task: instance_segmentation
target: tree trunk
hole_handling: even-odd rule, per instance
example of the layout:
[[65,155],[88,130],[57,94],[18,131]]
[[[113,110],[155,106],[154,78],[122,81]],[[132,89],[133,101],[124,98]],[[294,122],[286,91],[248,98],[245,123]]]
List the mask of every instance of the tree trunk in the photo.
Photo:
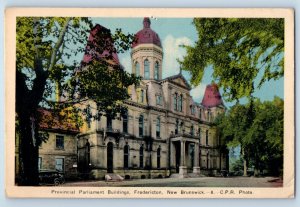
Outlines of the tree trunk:
[[243,172],[244,170],[243,176],[247,176],[247,161],[245,153],[245,149],[242,149],[243,161],[243,169],[244,167]]
[[20,158],[19,162],[21,171],[20,172],[20,179],[18,184],[20,185],[29,186],[35,186],[39,184],[38,177],[38,146],[36,140],[37,132],[33,124],[35,122],[31,120],[30,121],[30,117],[25,115],[26,114],[19,114],[18,118],[19,120],[19,132],[20,144],[19,146]]

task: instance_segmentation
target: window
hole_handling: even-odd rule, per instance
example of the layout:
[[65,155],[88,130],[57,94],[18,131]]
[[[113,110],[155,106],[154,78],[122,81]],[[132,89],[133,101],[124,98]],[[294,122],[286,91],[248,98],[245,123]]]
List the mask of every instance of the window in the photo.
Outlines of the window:
[[139,120],[139,136],[141,137],[144,135],[143,130],[144,125],[143,127],[144,124],[143,122],[144,120],[142,119],[144,119],[143,115],[140,115]]
[[160,136],[160,117],[158,117],[156,121],[156,137],[159,138]]
[[194,135],[194,126],[192,125],[190,129],[190,133],[193,137]]
[[195,106],[193,105],[190,106],[191,112],[191,114],[194,115],[195,113]]
[[139,158],[140,156],[140,168],[143,168],[144,166],[144,149],[142,145],[140,148],[139,156],[140,154]]
[[123,131],[124,133],[128,133],[128,113],[126,110],[123,115]]
[[199,114],[199,118],[201,121],[202,117],[202,111],[203,111],[200,107]]
[[211,112],[209,110],[207,113],[207,121],[211,121]]
[[160,163],[161,164],[160,162],[161,158],[160,160],[161,156],[161,150],[160,146],[157,150],[157,168],[160,168],[161,167]]
[[174,95],[174,110],[177,110],[178,100],[178,95],[176,92]]
[[206,130],[206,144],[208,147],[208,130]]
[[181,113],[183,110],[183,96],[182,93],[179,97],[179,104],[178,109]]
[[157,95],[156,98],[156,105],[162,105],[162,99],[161,95]]
[[107,130],[112,130],[112,120],[111,116],[108,115],[107,118]]
[[175,134],[178,134],[179,130],[179,121],[180,120],[176,119],[175,130]]
[[55,161],[55,169],[62,172],[64,171],[64,158],[56,158]]
[[129,145],[126,144],[124,147],[124,168],[127,169],[128,169],[129,165]]
[[86,109],[86,117],[87,127],[90,128],[91,128],[91,119],[92,115],[91,112],[91,108],[89,104]]
[[148,60],[146,59],[144,62],[144,77],[145,79],[149,79],[150,77],[150,64]]
[[144,90],[141,90],[140,95],[140,102],[143,103],[144,101]]
[[42,168],[42,157],[39,157],[38,160],[38,170],[41,170]]
[[135,64],[135,68],[136,76],[140,76],[140,65],[137,61]]
[[156,60],[155,64],[154,77],[154,79],[158,80],[159,78],[159,64]]
[[56,149],[64,149],[64,136],[58,135],[56,135]]

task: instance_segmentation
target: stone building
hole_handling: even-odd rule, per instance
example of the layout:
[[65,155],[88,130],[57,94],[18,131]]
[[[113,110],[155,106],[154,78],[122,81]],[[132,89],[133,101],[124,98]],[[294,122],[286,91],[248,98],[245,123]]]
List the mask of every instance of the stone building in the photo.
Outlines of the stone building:
[[[217,86],[213,84],[207,86],[202,103],[195,103],[190,94],[191,87],[187,81],[181,73],[162,79],[163,50],[160,39],[157,33],[151,29],[151,23],[149,18],[144,18],[143,29],[136,33],[136,41],[133,43],[131,53],[132,73],[142,77],[141,83],[137,86],[133,85],[128,88],[130,99],[124,102],[127,108],[126,112],[115,117],[102,116],[100,120],[89,120],[77,136],[78,166],[78,171],[96,179],[103,179],[106,174],[117,174],[127,179],[132,178],[153,178],[174,176],[182,177],[216,174],[221,170],[228,168],[228,152],[220,142],[214,124],[214,120],[217,115],[224,112],[225,108]],[[117,55],[113,54],[112,62],[119,64]],[[83,61],[90,59],[86,54]],[[88,105],[93,106],[93,102],[89,100]],[[103,29],[99,24],[94,28]],[[90,113],[99,113],[91,109]]]

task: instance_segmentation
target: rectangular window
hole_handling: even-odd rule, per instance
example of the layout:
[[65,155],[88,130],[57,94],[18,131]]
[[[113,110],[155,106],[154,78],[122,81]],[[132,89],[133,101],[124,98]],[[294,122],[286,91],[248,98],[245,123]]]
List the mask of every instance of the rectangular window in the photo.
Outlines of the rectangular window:
[[174,95],[174,108],[175,112],[177,110],[178,100],[178,96],[176,92]]
[[112,130],[112,118],[109,116],[107,116],[107,130]]
[[55,166],[56,170],[63,172],[64,172],[64,158],[56,158],[55,161]]
[[64,149],[64,136],[58,135],[56,135],[56,149]]
[[41,170],[42,168],[42,157],[39,157],[38,160],[38,170]]
[[206,130],[206,146],[208,146],[208,130]]

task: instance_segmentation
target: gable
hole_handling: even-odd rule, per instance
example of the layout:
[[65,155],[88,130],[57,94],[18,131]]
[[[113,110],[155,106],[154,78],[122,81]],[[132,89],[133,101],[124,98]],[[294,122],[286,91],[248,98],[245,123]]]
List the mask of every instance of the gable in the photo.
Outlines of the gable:
[[190,85],[189,84],[184,77],[180,74],[181,75],[178,75],[174,77],[169,79],[170,81],[171,82],[177,85],[185,88],[189,90],[191,89]]

